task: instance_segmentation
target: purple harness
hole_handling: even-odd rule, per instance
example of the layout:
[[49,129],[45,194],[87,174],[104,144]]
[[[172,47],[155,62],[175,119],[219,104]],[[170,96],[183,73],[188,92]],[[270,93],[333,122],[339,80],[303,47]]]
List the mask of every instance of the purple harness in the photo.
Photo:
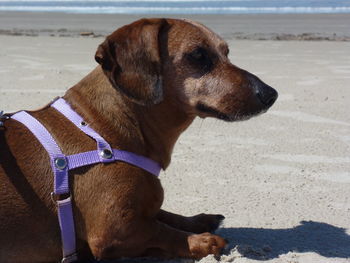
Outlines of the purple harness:
[[[67,156],[63,154],[61,150],[51,135],[41,123],[25,111],[20,111],[10,117],[20,122],[26,126],[35,136],[49,154],[52,170],[54,174],[54,189],[51,195],[53,200],[57,202],[57,209],[62,242],[63,258],[61,263],[69,263],[77,260],[75,231],[71,197],[70,195],[68,171],[80,167],[98,163],[108,163],[118,161],[122,161],[133,165],[143,169],[152,174],[158,176],[161,169],[159,164],[148,158],[129,152],[111,148],[110,146],[98,133],[88,126],[81,116],[76,113],[64,99],[59,98],[50,105],[62,114],[74,124],[78,128],[97,142],[97,150],[85,152]],[[63,194],[69,195],[66,199],[60,200],[56,197]]]

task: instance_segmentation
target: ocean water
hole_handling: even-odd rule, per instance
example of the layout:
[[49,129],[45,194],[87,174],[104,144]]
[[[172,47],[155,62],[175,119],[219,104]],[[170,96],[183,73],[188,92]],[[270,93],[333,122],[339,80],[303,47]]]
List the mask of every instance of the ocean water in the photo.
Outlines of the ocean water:
[[350,13],[350,0],[223,0],[219,1],[213,0],[154,0],[88,0],[84,1],[66,0],[55,0],[51,1],[39,0],[0,0],[0,11],[29,11],[52,12],[85,13],[108,13],[131,14],[236,14],[259,13],[277,13],[281,14],[288,13]]

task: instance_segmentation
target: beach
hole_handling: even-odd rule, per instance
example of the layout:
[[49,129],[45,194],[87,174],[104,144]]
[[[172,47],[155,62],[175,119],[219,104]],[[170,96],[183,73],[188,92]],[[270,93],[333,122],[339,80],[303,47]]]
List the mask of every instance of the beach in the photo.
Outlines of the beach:
[[[175,147],[170,167],[161,173],[160,179],[165,191],[164,209],[188,216],[200,213],[216,213],[225,215],[226,219],[216,233],[229,240],[229,244],[220,259],[209,256],[197,262],[203,263],[226,262],[244,263],[261,262],[286,263],[350,263],[350,26],[350,14],[304,14],[274,15],[262,14],[258,15],[199,15],[175,16],[190,18],[201,22],[223,36],[230,46],[230,58],[232,63],[253,73],[279,92],[279,99],[267,113],[244,122],[229,123],[214,119],[197,119],[180,138]],[[43,106],[56,96],[60,96],[95,67],[94,55],[97,47],[107,35],[117,28],[142,17],[138,15],[122,15],[0,12],[0,110],[12,112],[22,109],[32,110]],[[151,262],[193,262],[186,260],[152,261]]]
[[208,26],[227,40],[234,39],[265,40],[325,40],[350,41],[350,14],[260,14],[210,15],[137,15],[115,14],[77,14],[34,12],[0,12],[0,35],[50,36],[77,37],[84,33],[90,33],[90,36],[103,37],[114,31],[115,29],[144,17],[155,17],[186,18],[195,20]]

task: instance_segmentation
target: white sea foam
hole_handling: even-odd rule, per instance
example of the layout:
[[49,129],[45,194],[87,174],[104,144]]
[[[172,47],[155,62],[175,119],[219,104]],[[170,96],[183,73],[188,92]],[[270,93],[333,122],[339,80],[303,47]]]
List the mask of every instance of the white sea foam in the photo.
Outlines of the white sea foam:
[[[189,0],[86,0],[81,1],[73,0],[57,0],[54,2],[97,2],[95,3],[102,2],[109,2],[118,3],[137,2],[189,2]],[[220,2],[253,2],[257,0],[255,0],[220,0]],[[51,1],[45,0],[15,0],[15,2],[49,2]],[[217,0],[190,0],[192,2],[217,2]],[[8,0],[0,0],[0,4],[2,2],[12,2],[14,1]]]
[[24,5],[18,6],[4,5],[0,5],[0,11],[9,11],[52,12],[82,13],[105,13],[126,14],[130,13],[137,14],[153,14],[157,13],[170,14],[223,14],[246,13],[279,13],[283,14],[290,13],[350,13],[350,7],[156,7],[154,6],[146,7],[102,6],[35,6],[37,5],[29,6]]

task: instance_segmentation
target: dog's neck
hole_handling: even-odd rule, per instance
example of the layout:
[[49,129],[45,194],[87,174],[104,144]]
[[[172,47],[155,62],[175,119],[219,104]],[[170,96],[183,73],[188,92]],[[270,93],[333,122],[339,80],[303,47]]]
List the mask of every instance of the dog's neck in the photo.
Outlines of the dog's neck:
[[64,97],[78,113],[82,115],[89,124],[114,147],[140,154],[148,157],[158,162],[164,169],[169,165],[173,148],[179,136],[192,122],[194,118],[189,116],[179,109],[170,101],[166,99],[160,104],[147,107],[138,105],[132,102],[122,95],[112,86],[100,67],[98,66],[75,86],[69,89]]

